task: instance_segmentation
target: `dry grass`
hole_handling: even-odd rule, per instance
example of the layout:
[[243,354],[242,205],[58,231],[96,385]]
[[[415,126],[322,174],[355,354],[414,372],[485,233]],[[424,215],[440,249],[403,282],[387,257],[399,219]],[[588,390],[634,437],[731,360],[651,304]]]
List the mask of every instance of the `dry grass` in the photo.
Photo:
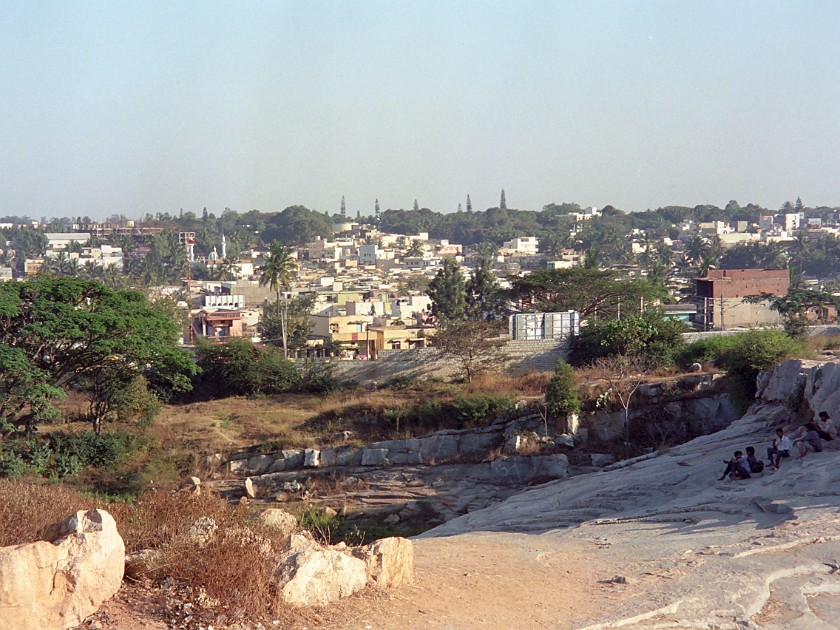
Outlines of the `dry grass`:
[[28,543],[40,540],[46,527],[61,520],[75,511],[94,507],[94,501],[83,496],[73,489],[63,485],[53,484],[35,484],[0,478],[0,547]]
[[[231,610],[244,610],[255,618],[276,614],[272,577],[277,565],[277,557],[288,545],[286,538],[250,520],[246,508],[229,505],[216,495],[203,494],[199,496],[169,491],[148,492],[131,502],[101,503],[61,485],[33,484],[22,481],[0,480],[0,547],[41,540],[45,528],[78,510],[100,507],[107,510],[115,519],[128,553],[145,549],[158,550],[157,574],[185,581],[219,603],[219,607]],[[190,528],[200,516],[212,518],[219,528],[215,537],[205,545],[190,536]]]
[[512,397],[538,397],[544,395],[548,384],[552,376],[552,372],[527,372],[519,375],[511,375],[503,373],[488,373],[482,374],[475,378],[471,384],[467,386],[467,391],[471,393],[489,393],[503,395],[508,395]]

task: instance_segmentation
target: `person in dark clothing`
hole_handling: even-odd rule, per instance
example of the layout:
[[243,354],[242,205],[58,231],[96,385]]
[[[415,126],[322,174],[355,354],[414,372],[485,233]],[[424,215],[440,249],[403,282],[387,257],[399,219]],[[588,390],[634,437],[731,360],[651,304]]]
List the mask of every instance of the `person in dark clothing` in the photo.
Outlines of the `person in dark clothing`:
[[763,472],[764,466],[764,462],[760,460],[756,457],[754,447],[751,446],[746,448],[746,457],[748,466],[751,473],[758,474]]
[[739,450],[734,452],[734,457],[730,460],[724,460],[727,466],[719,481],[724,480],[728,475],[731,480],[752,478],[747,460],[742,451]]

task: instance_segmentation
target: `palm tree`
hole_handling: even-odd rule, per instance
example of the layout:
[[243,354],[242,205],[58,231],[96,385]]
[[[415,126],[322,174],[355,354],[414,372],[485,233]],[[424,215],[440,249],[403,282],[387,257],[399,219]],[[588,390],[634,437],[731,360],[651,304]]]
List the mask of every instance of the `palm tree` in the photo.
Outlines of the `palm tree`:
[[288,320],[288,302],[285,295],[281,306],[281,290],[288,289],[291,283],[293,273],[298,265],[292,255],[292,251],[277,240],[272,245],[268,256],[265,260],[261,270],[259,285],[264,286],[268,285],[277,294],[277,314],[280,321],[284,356],[288,357],[287,342]]
[[79,271],[82,278],[87,279],[94,279],[98,276],[98,272],[99,268],[93,260],[86,260],[81,266]]
[[424,250],[422,244],[418,241],[414,240],[408,248],[405,253],[405,257],[419,257],[423,255]]
[[810,244],[806,234],[802,230],[795,233],[793,240],[786,243],[785,248],[791,263],[801,268],[802,264],[806,259],[810,253]]
[[236,260],[230,258],[226,258],[217,266],[214,280],[225,281],[234,279],[239,275],[240,268]]
[[709,270],[717,268],[718,262],[718,257],[712,252],[710,251],[703,254],[699,262],[699,268],[698,277],[702,277],[706,276]]
[[689,261],[695,264],[699,264],[704,255],[708,253],[710,249],[710,245],[706,239],[699,235],[693,235],[685,245],[685,254]]

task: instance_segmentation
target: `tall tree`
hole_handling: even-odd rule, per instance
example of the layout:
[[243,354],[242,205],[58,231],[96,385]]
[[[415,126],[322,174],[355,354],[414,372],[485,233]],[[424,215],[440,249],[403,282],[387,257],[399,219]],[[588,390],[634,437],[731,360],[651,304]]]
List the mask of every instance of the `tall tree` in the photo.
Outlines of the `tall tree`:
[[659,297],[659,289],[644,280],[628,280],[620,279],[615,271],[585,268],[580,268],[553,270],[539,270],[520,278],[513,279],[509,294],[510,298],[520,303],[523,309],[536,311],[549,312],[572,310],[578,311],[584,319],[596,314],[600,317],[616,316],[619,304],[623,313],[640,309],[640,303]]
[[[288,357],[288,340],[289,306],[288,300],[285,295],[285,291],[289,289],[297,264],[292,254],[291,250],[276,240],[271,247],[270,252],[261,269],[261,275],[259,281],[260,286],[269,286],[275,293],[277,297],[276,306],[277,316],[280,321],[280,325],[284,357]],[[283,292],[283,298],[281,301],[281,292]]]
[[417,198],[416,200],[415,198],[413,206],[413,210],[416,212],[420,210],[419,205]]
[[501,190],[499,209],[507,209],[507,207],[505,193],[504,189]]
[[375,215],[378,217],[380,214],[380,204],[378,198],[375,201],[375,209],[374,207]]
[[466,205],[466,210],[468,213],[472,213],[473,209],[471,199],[469,194],[467,194]]
[[[109,397],[115,383],[142,374],[157,391],[186,391],[190,388],[189,376],[195,372],[195,364],[179,344],[180,327],[172,311],[149,302],[141,292],[114,290],[99,282],[45,276],[18,283],[0,283],[0,346],[16,349],[12,356],[6,351],[6,359],[21,361],[23,356],[30,366],[33,382],[41,382],[41,402],[52,391],[73,385],[90,393],[91,418],[95,432],[100,430],[110,403]],[[5,381],[16,376],[7,372],[0,379]]]
[[465,284],[467,317],[474,320],[484,320],[495,319],[499,316],[502,309],[502,303],[499,286],[492,271],[492,266],[488,258],[482,258],[473,270],[471,276]]
[[463,320],[466,312],[466,295],[464,278],[461,272],[461,268],[455,260],[447,258],[443,261],[443,266],[430,283],[427,292],[432,301],[432,313],[437,316],[443,326],[447,326],[449,322]]
[[346,215],[346,207],[345,198],[343,195],[341,199],[340,210],[340,215],[343,217],[347,216]]

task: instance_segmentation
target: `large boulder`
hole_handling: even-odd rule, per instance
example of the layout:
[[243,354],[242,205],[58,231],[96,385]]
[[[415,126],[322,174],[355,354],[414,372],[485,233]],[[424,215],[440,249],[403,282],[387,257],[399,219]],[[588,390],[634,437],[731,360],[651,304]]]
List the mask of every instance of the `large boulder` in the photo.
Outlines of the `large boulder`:
[[349,555],[346,550],[322,546],[304,535],[293,535],[290,553],[281,565],[276,576],[278,583],[278,597],[283,604],[295,606],[324,605],[336,602],[343,597],[347,597],[364,588],[367,580],[367,567],[364,560]]
[[368,582],[380,589],[384,589],[401,586],[412,582],[414,565],[413,544],[408,539],[397,537],[391,537],[378,540],[368,545],[353,549],[354,555],[365,561]]
[[113,518],[103,509],[77,512],[47,529],[45,540],[29,544],[0,548],[0,628],[13,628],[17,630],[63,630],[76,626],[97,610],[102,603],[118,591],[123,577],[125,558],[125,548]]

